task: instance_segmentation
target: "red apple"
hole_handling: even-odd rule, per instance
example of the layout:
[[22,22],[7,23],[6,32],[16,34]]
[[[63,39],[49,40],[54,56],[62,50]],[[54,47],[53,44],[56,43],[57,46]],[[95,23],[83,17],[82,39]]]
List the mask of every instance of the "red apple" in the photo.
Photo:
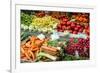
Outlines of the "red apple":
[[81,28],[81,26],[79,25],[75,26],[78,28]]

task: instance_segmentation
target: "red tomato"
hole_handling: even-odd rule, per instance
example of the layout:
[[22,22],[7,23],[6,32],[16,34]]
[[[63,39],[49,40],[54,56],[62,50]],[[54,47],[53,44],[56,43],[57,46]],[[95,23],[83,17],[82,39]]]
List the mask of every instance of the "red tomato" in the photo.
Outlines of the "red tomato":
[[81,28],[81,26],[79,25],[75,26],[78,28]]
[[75,34],[79,33],[76,31],[71,32],[74,34]]
[[66,28],[66,26],[61,26],[63,27],[61,28],[65,30]]
[[69,20],[67,18],[63,18],[63,21],[66,22]]
[[89,26],[87,25],[85,25],[86,30]]
[[58,24],[57,27],[60,28],[61,28],[61,24]]
[[79,31],[81,34],[83,31],[83,29],[80,28]]
[[67,25],[70,25],[72,23],[69,21],[68,20]]
[[68,31],[71,33],[74,31],[70,30]]
[[67,22],[61,21],[60,24],[65,25],[66,23]]
[[74,28],[75,27],[75,23],[71,23],[71,27]]
[[68,31],[71,27],[72,26],[67,26],[66,28]]
[[75,27],[74,30],[76,30],[76,31],[80,28]]

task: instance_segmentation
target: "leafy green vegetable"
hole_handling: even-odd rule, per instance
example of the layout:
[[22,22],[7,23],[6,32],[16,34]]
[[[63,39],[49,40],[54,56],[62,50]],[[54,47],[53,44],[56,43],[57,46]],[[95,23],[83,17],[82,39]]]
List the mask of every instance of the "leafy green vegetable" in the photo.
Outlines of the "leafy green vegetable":
[[26,14],[22,12],[21,15],[21,24],[23,24],[29,26],[32,22],[32,15]]
[[30,32],[25,31],[23,32],[21,32],[21,41],[25,40],[30,34],[28,33]]
[[52,46],[56,47],[58,43],[58,41],[56,40],[52,41],[48,41],[48,45],[51,46]]
[[65,55],[63,60],[67,61],[78,60],[86,60],[89,59],[85,57],[81,57],[77,58],[76,56],[70,55]]
[[35,31],[29,31],[28,29],[26,30],[21,29],[21,41],[25,40],[25,38],[26,40],[28,36],[32,36],[33,35],[38,36],[36,35],[41,34],[39,32]]
[[58,58],[56,57],[43,52],[41,52],[37,55],[41,57],[40,58],[43,56],[48,58],[54,61]]

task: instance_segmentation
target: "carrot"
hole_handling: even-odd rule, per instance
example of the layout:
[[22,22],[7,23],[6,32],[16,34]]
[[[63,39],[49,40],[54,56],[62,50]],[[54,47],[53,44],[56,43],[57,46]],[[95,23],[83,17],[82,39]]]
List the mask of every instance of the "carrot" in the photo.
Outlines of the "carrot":
[[36,45],[31,45],[31,49],[33,49],[37,47]]
[[58,49],[50,47],[44,46],[40,47],[43,49],[44,49],[56,52],[57,50]]
[[37,38],[35,36],[31,36],[30,39],[31,41],[35,41]]
[[24,58],[25,56],[24,52],[22,55],[21,53],[21,58]]
[[23,45],[21,42],[21,59],[27,60],[30,61],[34,61],[38,52],[40,51],[40,46],[43,44],[44,40],[41,40],[34,36],[29,37],[30,40],[29,41],[24,43]]
[[31,42],[29,41],[25,44],[26,46],[27,47],[31,47]]
[[32,51],[36,51],[40,49],[38,47],[33,49],[32,50]]
[[21,48],[21,52],[24,53],[25,52],[23,48]]
[[24,58],[22,59],[26,61],[27,59],[27,57],[22,57]]
[[28,57],[26,58],[30,60],[31,59],[29,55],[28,56],[28,52],[25,52],[25,56]]
[[36,56],[38,54],[40,50],[36,50],[35,53]]
[[31,53],[32,59],[33,61],[35,59],[35,57],[32,51],[29,50],[30,55]]
[[24,48],[26,47],[25,44],[20,44],[22,45],[19,47]]
[[26,47],[22,49],[26,50],[24,51],[28,51],[29,48]]
[[58,49],[54,47],[49,47],[53,49],[52,50],[58,51]]
[[35,43],[38,47],[39,46],[44,42],[41,40],[36,40]]

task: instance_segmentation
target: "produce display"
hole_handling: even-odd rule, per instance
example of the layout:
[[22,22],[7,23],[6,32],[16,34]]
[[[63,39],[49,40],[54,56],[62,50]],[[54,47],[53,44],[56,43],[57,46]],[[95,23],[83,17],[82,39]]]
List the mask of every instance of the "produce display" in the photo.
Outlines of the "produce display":
[[30,63],[37,62],[45,62],[62,61],[66,61],[83,60],[89,60],[90,58],[90,28],[89,17],[89,13],[69,12],[65,12],[47,11],[39,11],[25,10],[21,10],[21,16],[20,14],[21,21],[20,26],[21,24],[21,33],[20,53],[20,59],[21,63],[26,63],[26,62]]

